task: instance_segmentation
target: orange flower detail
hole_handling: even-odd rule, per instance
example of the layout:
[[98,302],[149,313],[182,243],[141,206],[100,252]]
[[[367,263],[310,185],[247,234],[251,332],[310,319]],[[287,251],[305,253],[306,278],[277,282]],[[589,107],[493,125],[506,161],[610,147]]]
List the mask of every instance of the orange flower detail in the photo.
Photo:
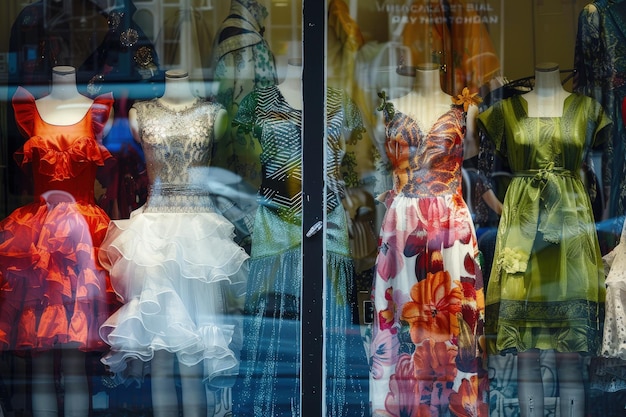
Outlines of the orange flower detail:
[[412,341],[417,344],[427,339],[431,339],[437,342],[447,341],[459,334],[459,327],[457,314],[461,311],[463,295],[459,282],[453,289],[451,277],[447,271],[439,271],[435,273],[428,273],[426,278],[412,286],[410,294],[412,301],[406,303],[403,307],[401,318],[410,325],[410,332]]
[[[458,354],[458,347],[449,343],[441,342],[435,342],[428,340],[417,347],[413,355],[415,376],[420,384],[431,385],[435,381],[442,381],[453,382],[457,373],[456,358]],[[424,395],[424,387],[420,385],[420,392]]]
[[454,104],[459,106],[463,106],[464,111],[467,112],[470,105],[474,104],[477,105],[482,102],[482,98],[477,94],[479,93],[474,93],[470,94],[468,87],[464,87],[461,94],[457,95],[457,97],[452,96],[452,100]]
[[470,380],[466,379],[462,381],[458,391],[451,394],[450,399],[449,408],[456,417],[487,417],[489,412],[488,404],[483,401],[479,396],[478,377],[473,375]]

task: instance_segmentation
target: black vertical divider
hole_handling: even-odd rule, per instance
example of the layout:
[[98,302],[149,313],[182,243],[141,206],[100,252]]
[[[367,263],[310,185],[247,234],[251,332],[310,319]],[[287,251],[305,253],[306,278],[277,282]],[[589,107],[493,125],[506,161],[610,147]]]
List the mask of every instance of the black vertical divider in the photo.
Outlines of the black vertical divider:
[[324,312],[323,292],[324,282],[324,229],[310,236],[306,233],[324,219],[324,199],[325,97],[325,15],[326,1],[314,0],[303,0],[303,138],[303,242],[302,246],[303,266],[302,300],[301,307],[302,345],[301,384],[302,395],[301,408],[301,417],[323,417],[324,404],[323,379],[324,358],[323,353],[324,344],[322,323]]

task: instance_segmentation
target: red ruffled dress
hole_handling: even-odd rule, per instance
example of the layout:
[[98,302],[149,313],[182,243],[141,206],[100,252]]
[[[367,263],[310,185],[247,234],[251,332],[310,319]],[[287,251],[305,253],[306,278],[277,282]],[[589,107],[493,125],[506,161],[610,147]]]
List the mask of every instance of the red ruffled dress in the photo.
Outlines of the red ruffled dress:
[[105,349],[105,345],[98,335],[98,328],[110,314],[111,301],[113,297],[107,272],[98,264],[98,251],[110,221],[105,212],[95,203],[94,192],[96,169],[113,156],[101,145],[100,140],[113,104],[112,94],[101,95],[95,99],[90,109],[80,121],[71,125],[53,125],[45,122],[39,115],[34,98],[28,91],[20,87],[13,98],[16,121],[22,133],[27,139],[23,147],[14,154],[15,159],[22,168],[32,170],[35,198],[33,202],[17,209],[0,222],[0,350],[45,350],[66,345],[87,351]]

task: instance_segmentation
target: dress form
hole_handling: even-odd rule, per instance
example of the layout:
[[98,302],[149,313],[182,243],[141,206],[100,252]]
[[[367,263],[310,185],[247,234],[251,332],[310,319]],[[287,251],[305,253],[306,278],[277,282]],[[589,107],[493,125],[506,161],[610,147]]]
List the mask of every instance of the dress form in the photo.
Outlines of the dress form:
[[[162,105],[171,110],[176,111],[182,111],[191,107],[197,103],[199,99],[193,92],[187,71],[179,69],[172,69],[165,72],[165,87],[164,94],[157,99]],[[213,126],[216,140],[219,140],[224,134],[228,126],[227,111],[223,110],[218,113]],[[136,141],[140,142],[140,135],[138,125],[136,109],[130,108],[128,116],[129,124],[131,132]]]
[[[449,110],[452,104],[452,97],[441,89],[440,72],[442,67],[435,63],[425,63],[417,66],[415,70],[415,78],[413,90],[408,94],[393,101],[395,109],[410,116],[419,123],[423,129],[430,129],[441,116]],[[466,130],[464,144],[464,159],[470,158],[478,153],[478,141],[476,135],[476,117],[478,113],[478,106],[472,105],[467,109],[466,122]]]
[[[535,71],[535,88],[523,96],[527,104],[527,116],[533,118],[549,118],[562,117],[565,99],[571,94],[562,88],[558,63],[544,63],[536,66]],[[531,417],[542,415],[545,406],[540,357],[540,351],[536,349],[532,349],[518,353],[518,396],[520,408],[520,416],[525,417]],[[559,383],[560,414],[575,417],[582,417],[584,413],[584,392],[581,357],[577,352],[556,352],[556,366]]]
[[[76,86],[76,75],[75,68],[70,66],[58,66],[53,68],[52,75],[52,84],[50,94],[36,101],[36,106],[41,118],[47,123],[60,126],[71,125],[80,121],[91,108],[93,101],[79,93]],[[64,349],[62,353],[61,366],[64,377],[64,408],[66,417],[86,417],[89,412],[90,394],[87,381],[85,362],[85,354],[77,349]],[[34,417],[58,417],[58,401],[54,375],[55,361],[53,351],[47,351],[32,356],[32,405]],[[103,133],[108,132],[114,118],[110,117]]]
[[[212,414],[207,401],[206,387],[203,378],[204,371],[202,362],[192,366],[188,366],[176,361],[176,354],[163,349],[154,351],[154,356],[150,362],[152,399],[153,413],[155,417],[178,417],[181,409],[184,417],[205,417]],[[187,71],[179,69],[173,69],[165,72],[165,85],[164,94],[156,100],[162,106],[174,112],[182,112],[195,107],[203,100],[195,95]],[[223,136],[227,128],[228,118],[226,110],[221,109],[215,118],[212,128],[214,132],[216,140]],[[134,107],[129,110],[129,124],[131,132],[136,141],[141,142],[141,135],[137,111]],[[176,385],[178,378],[180,382],[182,400],[178,399]],[[211,123],[207,115],[206,124]]]
[[564,101],[570,94],[562,87],[558,63],[544,63],[536,66],[535,71],[535,86],[533,90],[522,97],[527,101],[528,109],[528,117],[561,117],[563,112]]
[[287,102],[292,108],[300,110],[302,109],[302,60],[299,58],[293,58],[288,60],[288,64],[285,79],[278,86],[278,88]]
[[[76,81],[76,71],[74,67],[70,66],[55,66],[52,70],[52,81],[50,94],[39,99],[36,102],[37,109],[42,119],[49,124],[62,126],[75,124],[83,118],[89,110],[94,101],[80,94],[77,88]],[[104,136],[113,122],[113,117],[109,117],[109,125],[105,129]]]
[[416,67],[415,77],[413,90],[404,96],[394,100],[394,105],[395,109],[410,116],[415,120],[419,122],[424,129],[429,129],[443,113],[449,110],[452,103],[451,96],[446,93],[441,89],[440,74],[441,69],[439,65],[432,63],[425,63]]

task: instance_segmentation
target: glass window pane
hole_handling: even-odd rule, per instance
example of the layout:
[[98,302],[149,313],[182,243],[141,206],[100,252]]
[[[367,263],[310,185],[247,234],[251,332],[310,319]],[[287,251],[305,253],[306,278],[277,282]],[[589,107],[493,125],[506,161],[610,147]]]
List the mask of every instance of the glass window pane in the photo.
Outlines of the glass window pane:
[[[345,346],[356,336],[346,358],[345,387],[331,370],[339,354],[327,350],[326,387],[335,397],[344,390],[352,410],[359,410],[360,392],[354,383],[362,377],[373,416],[441,415],[581,415],[623,411],[624,400],[608,405],[607,381],[625,381],[613,371],[617,360],[613,305],[623,304],[611,283],[617,267],[609,267],[622,231],[623,206],[613,169],[623,170],[623,158],[615,159],[612,148],[623,141],[623,123],[607,125],[609,119],[622,121],[623,96],[610,81],[620,77],[622,54],[615,15],[624,15],[620,2],[519,2],[454,0],[370,1],[330,0],[327,9],[327,123],[331,125],[339,113],[330,110],[336,96],[351,111],[341,124],[344,142],[338,147],[327,134],[327,193],[338,189],[347,223],[332,231],[347,229],[351,273],[344,285],[328,271],[327,306],[336,307],[345,296],[357,314],[352,327],[332,326],[338,310],[327,312],[326,340],[343,333]],[[327,259],[338,254],[338,238],[326,232]],[[332,399],[328,399],[329,415],[338,415]],[[602,332],[602,316],[606,299],[606,319]],[[369,367],[368,374],[360,372],[365,362]]]
[[[300,311],[302,274],[302,3],[261,0],[60,0],[26,1],[14,0],[3,3],[0,61],[3,85],[1,150],[0,287],[1,413],[44,416],[125,413],[198,416],[269,415],[300,413]],[[300,60],[288,69],[288,59]]]

